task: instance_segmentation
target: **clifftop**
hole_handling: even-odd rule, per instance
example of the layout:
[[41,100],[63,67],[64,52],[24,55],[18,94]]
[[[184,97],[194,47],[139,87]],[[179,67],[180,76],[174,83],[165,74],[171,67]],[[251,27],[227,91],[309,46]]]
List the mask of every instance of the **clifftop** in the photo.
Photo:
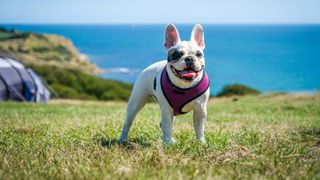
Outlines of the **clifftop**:
[[90,62],[86,55],[81,54],[75,47],[72,42],[63,36],[47,34],[41,34],[30,32],[22,32],[15,30],[8,30],[0,27],[0,53],[12,56],[17,58],[26,64],[47,65],[54,65],[60,67],[64,67],[79,70],[86,73],[100,73],[104,71],[99,68],[94,64]]

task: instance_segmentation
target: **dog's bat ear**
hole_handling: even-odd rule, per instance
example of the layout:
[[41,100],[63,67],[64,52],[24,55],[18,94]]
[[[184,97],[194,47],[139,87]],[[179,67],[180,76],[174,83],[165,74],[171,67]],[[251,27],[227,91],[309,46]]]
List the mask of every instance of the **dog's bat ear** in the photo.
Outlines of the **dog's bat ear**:
[[204,37],[204,33],[203,28],[200,24],[196,24],[193,28],[191,35],[191,39],[190,40],[196,43],[199,47],[203,49],[205,48]]
[[179,33],[175,26],[172,24],[168,24],[170,25],[167,25],[165,32],[165,41],[164,45],[166,49],[169,49],[175,45],[179,42],[180,42],[180,38]]

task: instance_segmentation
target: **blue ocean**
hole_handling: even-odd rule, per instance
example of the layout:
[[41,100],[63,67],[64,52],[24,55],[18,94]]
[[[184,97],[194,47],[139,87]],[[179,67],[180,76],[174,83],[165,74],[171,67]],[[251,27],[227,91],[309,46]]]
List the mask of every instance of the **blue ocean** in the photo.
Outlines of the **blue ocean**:
[[[320,25],[204,25],[206,49],[205,48],[206,70],[211,80],[211,94],[215,94],[222,89],[223,86],[234,83],[241,83],[257,89],[263,92],[312,92],[320,90]],[[163,44],[163,38],[165,25],[3,25],[8,28],[15,28],[19,30],[46,33],[59,34],[71,39],[80,52],[86,54],[90,57],[91,61],[107,71],[102,77],[130,83],[134,82],[140,72],[149,65],[159,60],[166,59],[166,53]],[[181,38],[189,40],[192,27],[192,25],[177,25]]]

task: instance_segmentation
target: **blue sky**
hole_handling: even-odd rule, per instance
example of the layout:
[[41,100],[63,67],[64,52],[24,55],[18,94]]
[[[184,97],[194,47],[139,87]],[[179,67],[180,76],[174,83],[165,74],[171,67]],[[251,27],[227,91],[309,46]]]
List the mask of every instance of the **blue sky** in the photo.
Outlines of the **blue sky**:
[[132,24],[139,23],[166,23],[170,22],[179,23],[216,23],[223,24],[228,23],[247,24],[258,23],[262,24],[279,23],[320,23],[320,0],[201,0],[163,0],[159,1],[147,0],[54,0],[0,0],[0,23],[113,23],[128,23]]

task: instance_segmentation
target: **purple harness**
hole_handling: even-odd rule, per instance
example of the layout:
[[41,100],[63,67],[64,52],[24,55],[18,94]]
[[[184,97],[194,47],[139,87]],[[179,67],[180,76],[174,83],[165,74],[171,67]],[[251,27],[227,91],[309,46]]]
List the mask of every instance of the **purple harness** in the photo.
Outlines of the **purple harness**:
[[163,93],[171,107],[173,108],[174,114],[174,115],[178,115],[188,113],[186,112],[182,112],[182,108],[187,104],[193,100],[200,96],[209,88],[210,84],[209,78],[205,72],[204,73],[200,83],[193,87],[185,89],[181,89],[181,88],[175,86],[170,80],[165,66],[164,68],[161,75],[161,86]]

